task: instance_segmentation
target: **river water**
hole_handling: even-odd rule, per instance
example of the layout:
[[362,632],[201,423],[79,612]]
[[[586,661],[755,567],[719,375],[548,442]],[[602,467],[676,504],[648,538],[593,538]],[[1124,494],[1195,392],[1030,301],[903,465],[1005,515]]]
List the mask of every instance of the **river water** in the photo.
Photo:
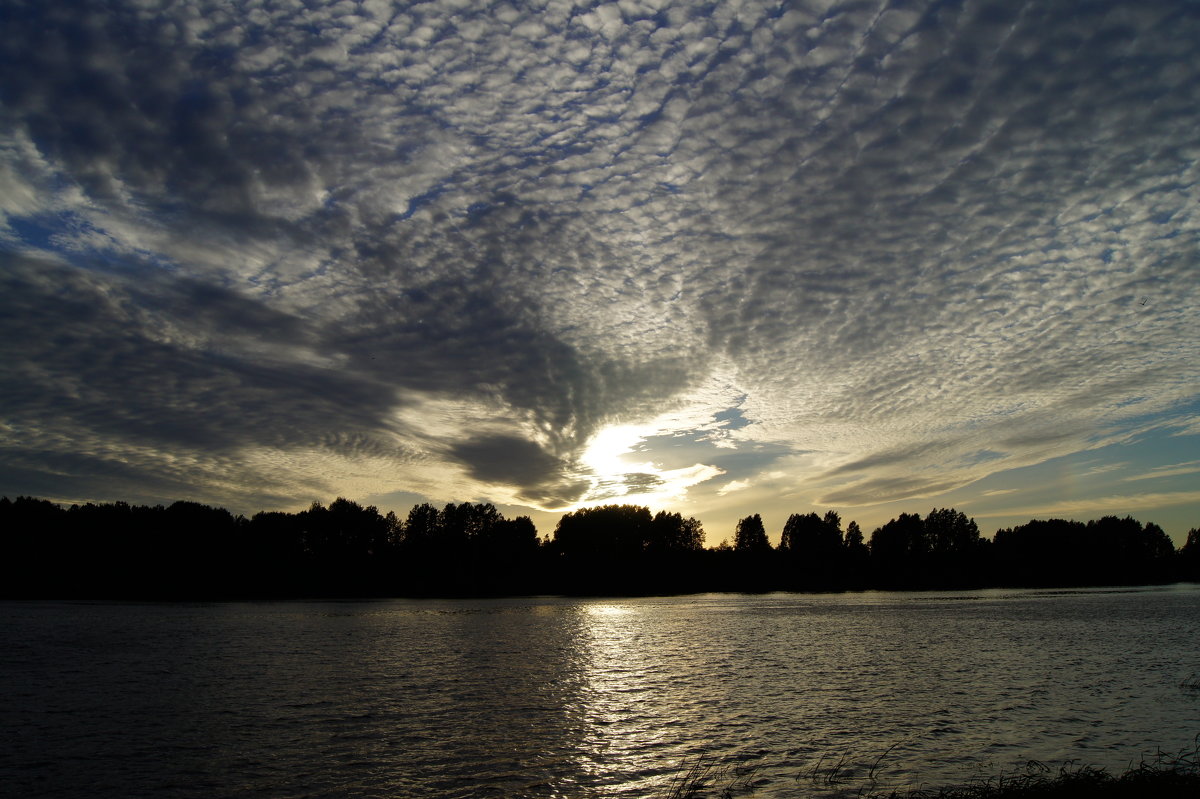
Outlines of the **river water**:
[[1200,730],[1200,691],[1186,682],[1200,671],[1200,585],[1058,591],[1002,590],[938,593],[713,595],[618,600],[546,598],[183,604],[12,602],[0,604],[0,780],[6,795],[28,797],[663,797],[671,780],[702,757],[755,768],[756,797],[849,796],[860,790],[945,785],[1012,770],[1031,759],[1054,764],[1070,759],[1119,771],[1142,757],[1189,747]]

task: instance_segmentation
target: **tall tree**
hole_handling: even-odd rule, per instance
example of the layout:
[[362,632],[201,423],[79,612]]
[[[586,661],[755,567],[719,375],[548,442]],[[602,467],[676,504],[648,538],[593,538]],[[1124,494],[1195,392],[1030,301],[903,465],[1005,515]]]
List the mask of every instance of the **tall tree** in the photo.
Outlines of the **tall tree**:
[[802,514],[792,514],[785,523],[781,537],[780,550],[789,554],[793,559],[826,562],[838,557],[842,549],[842,536],[840,528],[840,517],[835,511],[829,511],[823,518],[814,513]]
[[440,525],[438,508],[429,503],[422,503],[412,507],[407,515],[403,528],[402,546],[416,555],[433,552],[437,545]]
[[923,521],[919,514],[903,513],[872,532],[869,545],[873,562],[884,564],[893,564],[914,559],[924,555],[928,550]]
[[974,520],[969,518],[963,513],[951,508],[939,509],[935,508],[926,516],[924,524],[925,535],[928,541],[929,552],[943,554],[966,554],[978,549],[981,539],[978,528]]
[[868,584],[867,570],[869,565],[870,552],[864,541],[864,534],[856,521],[851,521],[847,526],[844,537],[845,565],[844,580],[846,587],[855,588],[861,588]]
[[1180,549],[1178,555],[1180,566],[1181,575],[1183,579],[1196,581],[1200,579],[1200,528],[1191,528],[1186,535],[1185,543]]
[[734,547],[735,551],[746,552],[761,552],[770,551],[771,547],[760,515],[754,514],[743,518],[737,523]]
[[554,544],[560,552],[569,556],[633,557],[641,554],[650,538],[653,519],[648,508],[630,505],[607,505],[582,509],[562,515],[554,532]]
[[700,522],[694,518],[684,518],[678,513],[671,513],[664,510],[656,514],[649,529],[649,536],[645,547],[647,552],[662,553],[698,551],[703,548],[704,533]]
[[848,524],[844,539],[844,543],[848,551],[866,551],[866,546],[864,542],[864,536],[859,525],[856,521],[852,521]]

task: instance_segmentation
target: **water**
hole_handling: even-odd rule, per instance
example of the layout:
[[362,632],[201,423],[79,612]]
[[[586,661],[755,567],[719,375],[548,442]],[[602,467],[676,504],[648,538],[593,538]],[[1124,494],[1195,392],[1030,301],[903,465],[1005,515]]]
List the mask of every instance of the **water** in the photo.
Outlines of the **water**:
[[1200,731],[1200,691],[1180,684],[1200,669],[1200,585],[1164,588],[1067,591],[984,591],[928,594],[738,595],[608,600],[525,598],[499,600],[237,603],[181,605],[27,602],[0,603],[0,784],[7,795],[29,797],[638,797],[663,795],[670,779],[702,755],[758,766],[758,797],[811,796],[876,788],[948,784],[1009,769],[1032,758],[1053,763],[1069,759],[1119,770],[1158,749],[1180,750]]

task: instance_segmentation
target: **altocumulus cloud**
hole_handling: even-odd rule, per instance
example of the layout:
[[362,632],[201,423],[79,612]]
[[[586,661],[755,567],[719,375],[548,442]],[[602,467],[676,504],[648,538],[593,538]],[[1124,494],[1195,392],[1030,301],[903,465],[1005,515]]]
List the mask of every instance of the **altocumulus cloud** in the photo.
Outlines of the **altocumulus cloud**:
[[[611,425],[645,425],[646,439],[715,430],[721,445],[675,467],[733,491],[756,482],[745,455],[769,450],[772,473],[813,486],[814,499],[851,505],[933,494],[997,471],[1109,443],[1156,425],[1184,425],[1198,385],[1196,160],[1200,154],[1200,9],[1176,2],[665,2],[151,2],[6,2],[0,41],[0,242],[3,340],[0,471],[4,492],[71,498],[196,497],[247,509],[328,495],[408,490],[439,498],[485,498],[546,508],[662,485],[662,475],[631,468],[625,477],[589,473],[586,446]],[[736,405],[738,424],[713,425]]]

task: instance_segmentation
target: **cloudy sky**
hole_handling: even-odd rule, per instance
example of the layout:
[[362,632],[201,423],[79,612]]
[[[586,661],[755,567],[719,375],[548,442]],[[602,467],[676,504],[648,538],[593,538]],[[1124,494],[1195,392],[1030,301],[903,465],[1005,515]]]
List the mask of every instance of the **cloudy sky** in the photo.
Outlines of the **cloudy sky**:
[[588,504],[626,501],[698,516],[715,544],[747,513],[761,512],[774,539],[788,513],[833,508],[869,529],[899,513],[952,505],[976,517],[985,533],[1038,515],[1086,519],[1113,512],[1159,523],[1177,540],[1200,521],[1200,212],[1200,6],[1175,0],[1030,2],[905,0],[527,2],[344,0],[115,0],[73,3],[0,0],[0,493],[76,501],[204,501],[240,512],[299,508],[340,495],[404,513],[414,502],[490,501],[551,531],[559,513]]

